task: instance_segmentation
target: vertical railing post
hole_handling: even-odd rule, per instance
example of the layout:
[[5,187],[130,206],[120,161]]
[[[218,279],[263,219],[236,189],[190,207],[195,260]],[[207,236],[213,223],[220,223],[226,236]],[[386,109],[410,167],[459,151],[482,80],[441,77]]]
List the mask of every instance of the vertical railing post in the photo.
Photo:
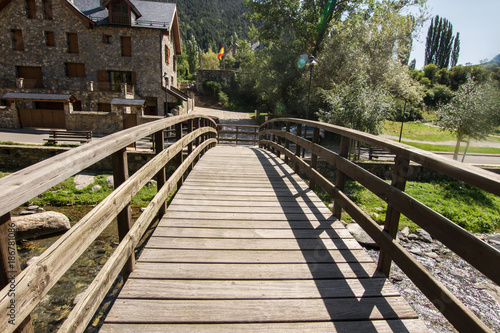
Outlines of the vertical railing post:
[[[183,135],[182,130],[182,123],[178,123],[175,125],[176,141],[177,141],[181,140]],[[180,167],[183,161],[183,150],[181,150],[176,157],[177,167]],[[182,186],[184,178],[184,176],[181,176],[177,184],[177,189],[178,189]]]
[[[288,151],[290,147],[290,141],[287,137],[285,140],[285,147]],[[285,130],[289,133],[290,132],[290,128],[291,126],[290,122],[286,122]],[[287,165],[289,160],[288,155],[286,155],[285,154],[285,160],[284,160]]]
[[[396,156],[391,185],[400,190],[404,191],[407,179],[409,168],[409,160],[400,156]],[[400,217],[400,212],[394,209],[389,200],[388,203],[383,233],[384,232],[388,233],[392,239],[396,237],[398,229]],[[377,269],[387,276],[389,276],[391,265],[391,259],[389,254],[386,251],[380,250],[378,265]]]
[[239,126],[236,126],[236,130],[235,141],[235,145],[238,145],[239,137]]
[[[350,143],[350,138],[343,136],[341,138],[339,150],[339,156],[344,157],[342,158],[347,158],[349,153]],[[346,177],[344,173],[337,168],[336,175],[336,187],[341,191],[343,191],[345,186],[345,181]],[[334,202],[334,210],[333,215],[339,220],[341,219],[342,209],[339,203]]]
[[[302,129],[302,124],[298,123],[296,133],[297,137],[301,137]],[[300,154],[301,148],[299,144],[297,142],[296,144],[295,155],[300,158]],[[297,174],[299,171],[299,166],[297,163],[295,166],[295,170],[294,170]]]
[[[123,148],[114,153],[112,157],[114,186],[116,188],[126,181],[129,175],[128,169],[127,152],[126,148]],[[122,211],[117,216],[118,232],[120,243],[128,232],[132,224],[130,203],[128,203]],[[124,281],[128,278],[129,274],[134,270],[135,264],[135,258],[133,252],[128,259],[122,270]]]
[[[194,120],[192,119],[188,121],[187,129],[188,133],[191,133],[193,130],[193,124]],[[193,141],[189,142],[187,148],[187,152],[188,156],[192,154],[193,150]],[[191,163],[188,169],[188,173],[189,172],[191,171],[193,167],[193,163]]]
[[[311,151],[311,163],[310,165],[312,169],[316,169],[317,167],[317,155],[313,152],[315,151]],[[315,127],[314,128],[313,130],[312,143],[316,144],[319,140],[319,128]],[[311,179],[309,184],[309,188],[314,191],[316,186],[315,180]]]
[[[164,148],[164,133],[162,129],[161,131],[159,131],[154,134],[155,150],[156,155],[160,154]],[[158,191],[162,188],[166,181],[166,168],[164,167],[156,174],[157,188]],[[167,209],[166,202],[165,202],[160,206],[158,214],[159,214],[160,219],[165,214]]]
[[[10,286],[8,295],[10,298],[9,310],[7,314],[14,325],[17,325],[18,321],[16,318],[16,310],[19,306],[15,299],[16,289],[16,279],[21,270],[17,251],[16,236],[16,230],[15,223],[12,222],[10,213],[0,216],[0,289],[2,289],[6,286]],[[15,332],[29,333],[33,332],[30,314],[18,326]]]

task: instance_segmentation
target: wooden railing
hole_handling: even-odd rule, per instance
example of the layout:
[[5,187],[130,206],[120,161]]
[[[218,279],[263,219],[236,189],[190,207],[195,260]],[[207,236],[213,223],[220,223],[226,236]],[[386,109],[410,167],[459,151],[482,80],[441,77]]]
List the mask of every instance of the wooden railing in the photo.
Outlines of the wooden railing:
[[[259,145],[294,163],[296,171],[303,171],[310,180],[310,188],[314,190],[317,184],[334,199],[334,215],[340,219],[342,208],[377,242],[381,249],[378,265],[378,269],[388,276],[392,260],[396,263],[428,298],[459,331],[468,332],[492,331],[463,304],[422,265],[417,261],[398,242],[396,237],[400,215],[404,215],[421,227],[497,284],[500,284],[500,252],[460,227],[450,220],[421,203],[404,192],[405,185],[411,161],[499,196],[500,192],[500,176],[482,169],[462,164],[413,147],[401,144],[362,132],[341,127],[318,122],[287,118],[270,120],[261,126]],[[395,160],[392,183],[389,184],[347,159],[350,140],[362,142],[378,148],[382,148],[395,155]],[[385,225],[383,229],[343,193],[346,176],[355,180],[388,203]],[[340,149],[338,154],[317,144],[319,136],[319,129],[341,136]],[[336,185],[331,182],[316,170],[316,166],[318,157],[337,168]],[[312,142],[300,137],[304,125],[314,127]],[[300,158],[302,148],[312,153],[309,164]],[[297,125],[296,135],[289,132],[292,125]],[[290,143],[295,143],[295,152],[290,151]]]
[[219,124],[218,138],[219,142],[234,142],[237,146],[239,143],[252,144],[257,145],[259,133],[258,132],[259,126],[251,125]]
[[[0,293],[0,332],[12,332],[18,328],[26,332],[31,331],[30,314],[33,309],[69,268],[112,221],[117,218],[120,243],[61,327],[59,332],[83,332],[121,270],[125,279],[134,268],[134,250],[142,236],[156,216],[161,216],[165,213],[167,196],[182,184],[184,176],[201,155],[216,144],[216,123],[208,117],[194,115],[167,118],[131,128],[99,139],[36,164],[0,179],[0,280],[3,288]],[[91,166],[108,156],[112,156],[115,190],[52,245],[33,263],[20,273],[15,242],[15,228],[10,219],[10,212],[14,209],[69,177]],[[155,137],[156,157],[128,178],[127,155],[127,146],[152,133]],[[130,201],[153,176],[157,179],[158,192],[135,223],[131,227]],[[175,125],[177,142],[164,150],[164,130]],[[167,180],[164,166],[173,159],[179,167]],[[188,122],[188,133],[183,136],[182,123]]]

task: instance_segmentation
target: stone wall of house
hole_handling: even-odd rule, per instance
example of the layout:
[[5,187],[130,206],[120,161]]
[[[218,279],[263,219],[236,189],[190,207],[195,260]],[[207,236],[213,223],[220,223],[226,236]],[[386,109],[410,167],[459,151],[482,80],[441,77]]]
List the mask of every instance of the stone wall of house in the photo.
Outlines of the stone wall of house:
[[123,129],[123,115],[117,114],[113,112],[73,112],[66,115],[66,124],[67,130],[81,130],[92,131],[93,133],[104,134],[110,134],[119,131]]
[[[117,26],[95,26],[91,29],[87,28],[85,22],[67,7],[63,1],[52,1],[54,20],[44,19],[42,0],[36,0],[36,18],[27,18],[26,0],[13,0],[0,14],[0,46],[2,50],[0,57],[0,87],[8,88],[9,91],[20,91],[16,88],[17,66],[42,67],[44,88],[31,88],[28,92],[63,93],[70,91],[82,104],[82,111],[98,111],[97,103],[110,103],[113,97],[121,97],[119,92],[99,91],[98,71],[106,70],[135,72],[135,97],[155,101],[159,115],[163,115],[166,98],[163,79],[164,72],[170,79],[170,84],[177,84],[177,75],[174,69],[175,50],[172,39],[172,34],[165,36],[165,30],[144,28]],[[85,63],[85,76],[79,77],[66,76],[66,63]],[[22,30],[24,51],[13,50],[12,32],[13,29]],[[132,57],[121,56],[121,36],[131,36],[132,50]],[[78,37],[78,53],[68,53],[67,33],[76,33]],[[48,46],[44,35],[46,31],[54,32],[55,46]],[[16,127],[15,115],[11,114],[9,120],[4,120],[3,124]],[[165,46],[171,48],[169,65],[164,58]],[[90,91],[88,82],[94,82],[94,90]],[[103,36],[109,36],[108,43],[103,42]]]

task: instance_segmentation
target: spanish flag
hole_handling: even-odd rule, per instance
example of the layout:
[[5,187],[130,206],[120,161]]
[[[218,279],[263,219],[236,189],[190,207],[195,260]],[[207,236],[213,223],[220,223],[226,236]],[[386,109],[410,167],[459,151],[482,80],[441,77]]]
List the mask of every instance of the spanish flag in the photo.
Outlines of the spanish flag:
[[221,62],[223,55],[224,57],[224,47],[223,45],[219,52],[218,56],[218,60],[220,60]]

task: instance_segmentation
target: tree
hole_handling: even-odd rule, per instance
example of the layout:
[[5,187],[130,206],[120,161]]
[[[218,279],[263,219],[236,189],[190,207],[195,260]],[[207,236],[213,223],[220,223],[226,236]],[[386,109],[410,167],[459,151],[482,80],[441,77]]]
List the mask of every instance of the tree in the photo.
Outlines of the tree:
[[[434,64],[441,68],[448,68],[452,52],[452,48],[455,37],[453,37],[453,26],[447,19],[437,16],[432,20],[427,34],[425,54],[425,65]],[[453,50],[456,51],[452,60],[458,61],[459,51],[459,42]],[[459,36],[457,33],[457,39]]]
[[208,51],[201,56],[201,69],[208,70],[216,70],[220,68],[220,62],[216,53],[211,50]]
[[460,34],[461,33],[457,32],[454,42],[453,50],[451,54],[451,67],[455,67],[458,63],[459,56],[460,50],[460,40],[459,38]]
[[500,93],[499,89],[489,82],[481,84],[474,82],[470,75],[465,82],[458,90],[449,103],[441,107],[437,113],[437,122],[444,130],[448,130],[455,134],[457,139],[453,158],[457,160],[461,142],[468,136],[469,143],[471,138],[478,140],[486,138],[495,128],[499,114],[499,109],[500,105],[499,100]]

